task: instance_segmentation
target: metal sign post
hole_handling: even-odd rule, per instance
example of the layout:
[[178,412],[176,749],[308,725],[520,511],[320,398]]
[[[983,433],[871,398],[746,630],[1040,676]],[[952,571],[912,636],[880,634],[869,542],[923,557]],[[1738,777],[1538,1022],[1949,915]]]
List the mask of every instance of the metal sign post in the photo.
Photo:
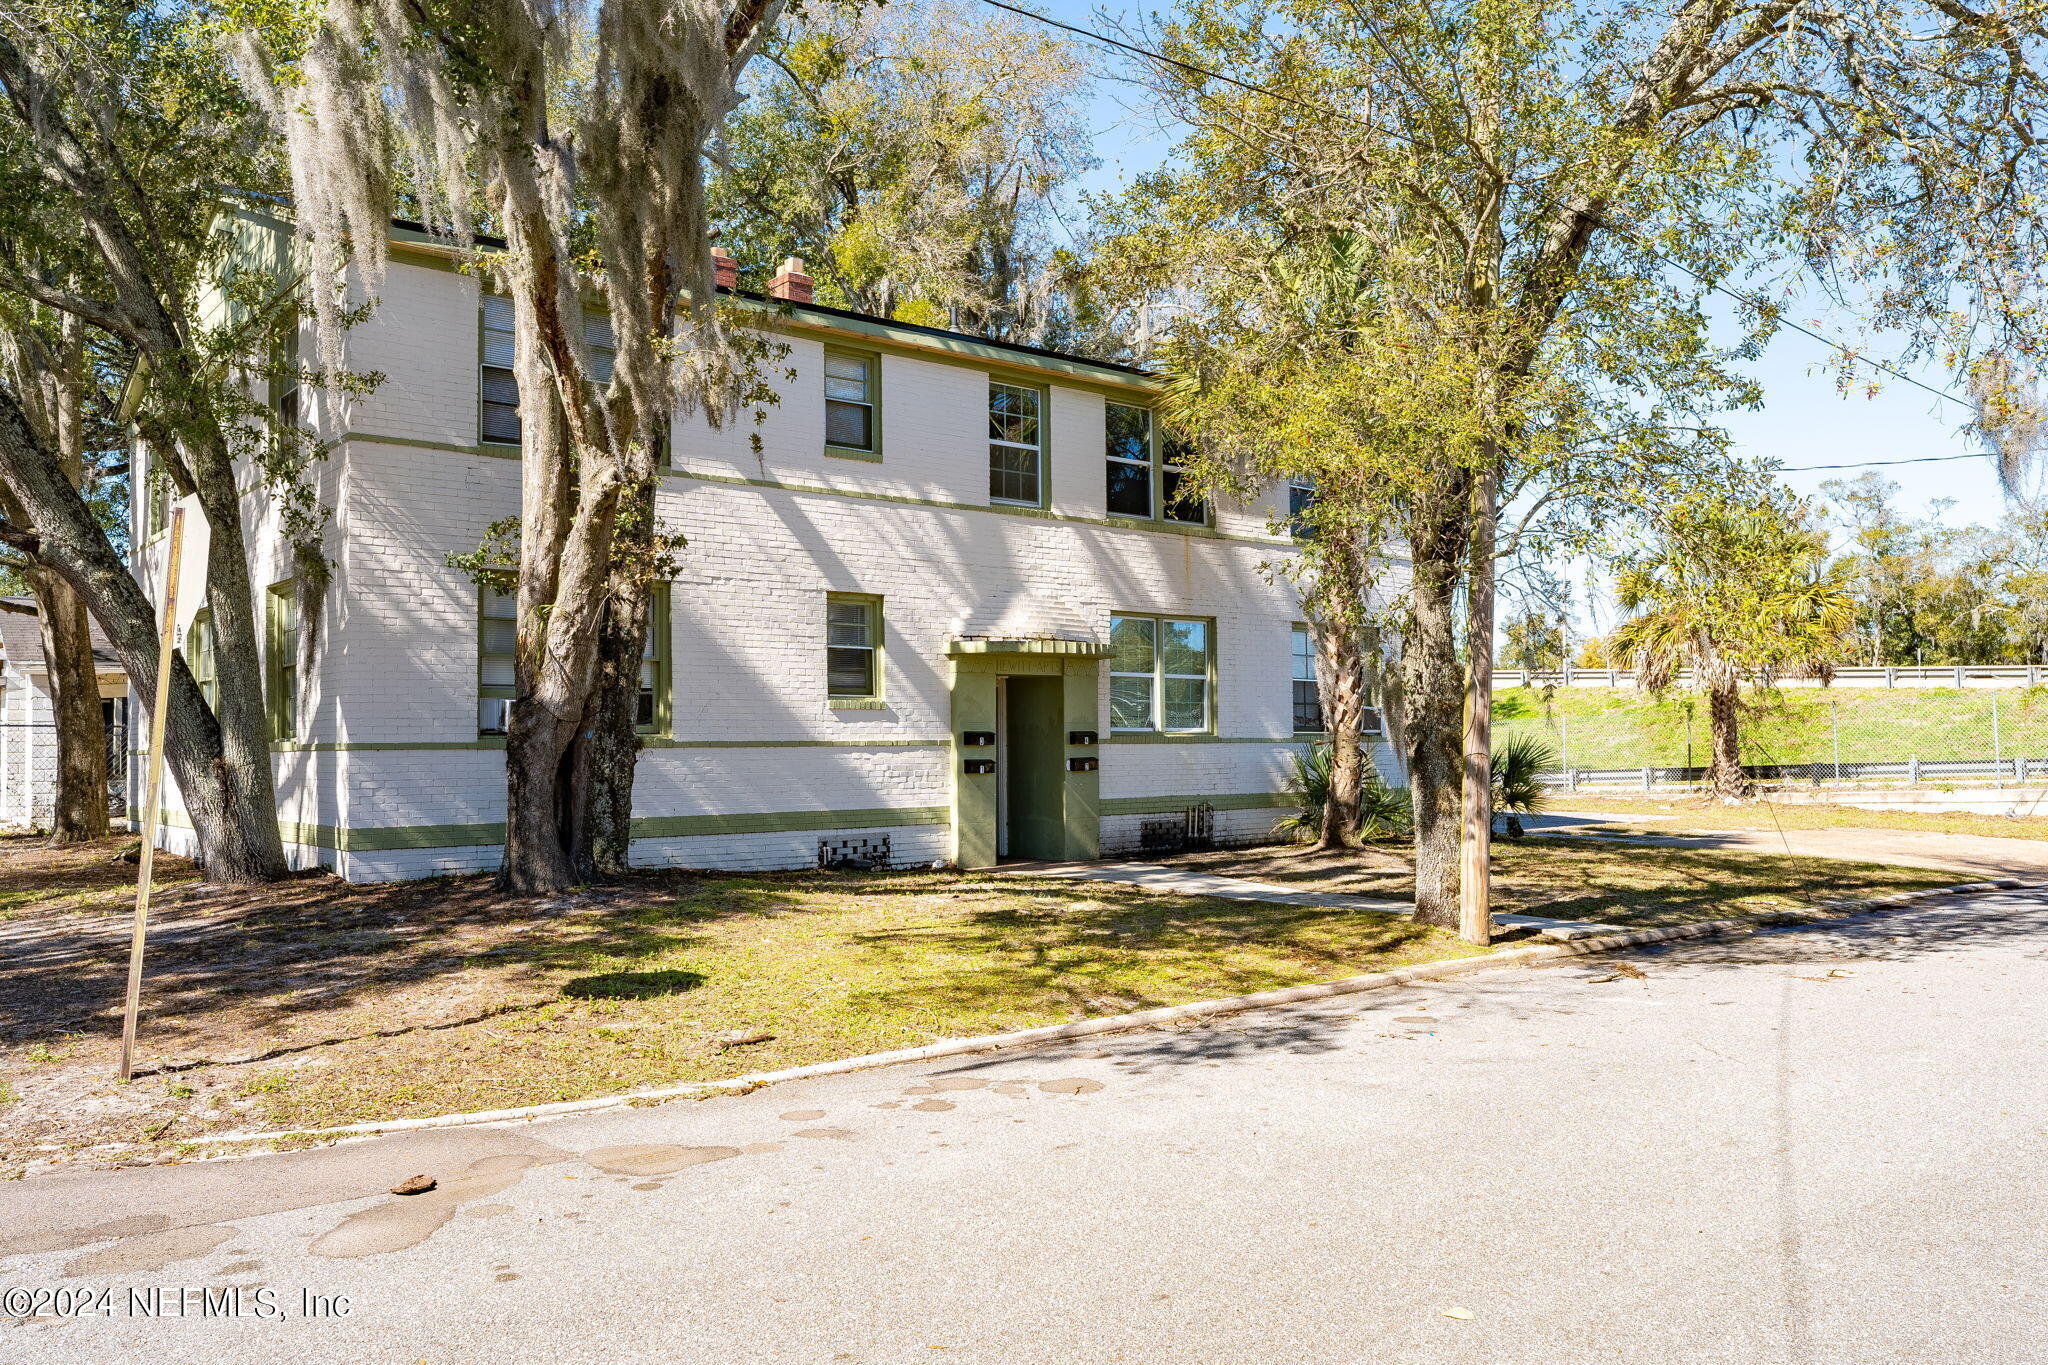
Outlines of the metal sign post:
[[162,759],[174,649],[176,613],[182,549],[183,507],[173,507],[170,517],[166,585],[160,610],[160,648],[149,734],[135,918],[131,943],[119,1071],[122,1082],[131,1080],[148,913],[152,882],[154,845],[157,832],[162,770]]

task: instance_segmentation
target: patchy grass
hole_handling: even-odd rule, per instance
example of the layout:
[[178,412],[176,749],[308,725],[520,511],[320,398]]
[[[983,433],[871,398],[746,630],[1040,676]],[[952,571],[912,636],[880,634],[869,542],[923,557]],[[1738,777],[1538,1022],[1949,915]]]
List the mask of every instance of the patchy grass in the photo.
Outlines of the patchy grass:
[[[138,846],[134,838],[52,846],[44,835],[0,834],[0,924],[32,912],[41,917],[74,913],[102,914],[113,908],[132,908],[137,868],[129,857]],[[186,860],[160,854],[154,859],[157,891],[197,882],[196,868]]]
[[1770,831],[1779,828],[1799,830],[1838,828],[1879,829],[2048,841],[2048,803],[2039,817],[2019,818],[1963,812],[1877,811],[1847,806],[1772,801],[1765,797],[1732,805],[1705,799],[1613,796],[1584,792],[1575,795],[1555,794],[1544,808],[1550,815],[1587,813],[1622,817],[1584,828],[1598,831],[1668,833],[1696,830]]
[[[0,886],[24,889],[14,859],[35,860],[45,881],[0,932],[0,1174],[191,1155],[221,1132],[305,1130],[354,1121],[522,1105],[742,1074],[933,1041],[1322,980],[1481,951],[1394,914],[1160,896],[1132,886],[949,872],[641,875],[618,886],[560,899],[505,898],[482,876],[356,887],[312,873],[263,889],[223,889],[196,884],[190,866],[171,859],[152,938],[137,1081],[113,1083],[128,927],[128,902],[102,875],[117,847],[73,851],[53,865],[46,849],[0,845]],[[1638,848],[1548,838],[1499,848],[1499,908],[1643,925],[1769,912],[1834,897],[1951,883],[1955,874],[1733,852]],[[1412,883],[1405,849],[1381,846],[1334,856],[1280,847],[1181,857],[1187,865],[1298,886],[1405,899]],[[760,1034],[768,1041],[727,1048],[720,1036]]]
[[[1646,927],[1706,919],[1735,919],[1808,906],[1823,900],[1884,895],[1906,890],[1955,884],[1958,873],[1811,858],[1732,851],[1628,847],[1600,841],[1547,837],[1494,843],[1494,911]],[[1161,861],[1215,873],[1315,890],[1400,899],[1413,898],[1412,857],[1403,845],[1378,845],[1337,854],[1286,846],[1182,855]]]
[[[175,1153],[214,1132],[313,1128],[357,1120],[521,1105],[739,1074],[932,1041],[1314,981],[1470,953],[1470,946],[1394,915],[1166,897],[1124,886],[924,871],[643,877],[590,894],[549,901],[503,898],[481,877],[362,887],[312,875],[255,891],[191,888],[167,895],[153,937],[142,1027],[143,1074],[127,1088],[114,1084],[127,914],[30,911],[4,930],[11,950],[0,955],[0,1076],[23,1096],[0,1120],[0,1168],[16,1171]],[[759,1045],[722,1049],[725,1032],[773,1034]]]

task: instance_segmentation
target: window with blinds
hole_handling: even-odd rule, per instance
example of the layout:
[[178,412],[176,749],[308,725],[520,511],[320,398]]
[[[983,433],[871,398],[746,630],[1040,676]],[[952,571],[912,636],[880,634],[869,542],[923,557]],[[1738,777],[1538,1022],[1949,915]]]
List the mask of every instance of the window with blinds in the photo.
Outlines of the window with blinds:
[[[505,296],[485,295],[482,301],[480,344],[480,400],[479,439],[485,443],[517,445],[521,439],[518,384],[514,371],[516,351],[512,300]],[[616,343],[609,318],[602,309],[585,309],[584,332],[593,382],[610,383]]]

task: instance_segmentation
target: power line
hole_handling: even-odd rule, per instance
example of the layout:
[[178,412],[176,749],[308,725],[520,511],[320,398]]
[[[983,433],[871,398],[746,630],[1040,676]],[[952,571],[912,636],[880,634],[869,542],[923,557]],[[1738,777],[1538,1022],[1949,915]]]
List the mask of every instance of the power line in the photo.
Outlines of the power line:
[[[1335,118],[1427,152],[1426,145],[1406,135],[1379,128],[1348,113],[1180,59],[999,0],[981,0],[987,5],[1062,31],[1070,35],[1253,93],[1276,99],[1321,116]],[[1640,232],[1590,209],[1567,205],[1538,193],[1534,194],[1537,202],[1583,215],[1615,232],[1628,237],[1646,254],[1686,274],[1710,290],[1776,317],[1778,310],[1769,301],[1743,293],[1712,280],[1651,246]],[[1779,315],[1778,324],[1839,352],[1853,363],[1861,363],[1940,398],[1976,410],[1968,400],[1947,390],[1929,384],[1884,361],[1864,356],[1848,345]]]
[[1897,465],[1904,465],[1962,460],[1989,459],[1989,455],[1978,452],[1964,454],[1933,457],[1916,457],[1901,459],[1864,461],[1847,463],[1799,466],[1780,466],[1776,473],[1842,470]]

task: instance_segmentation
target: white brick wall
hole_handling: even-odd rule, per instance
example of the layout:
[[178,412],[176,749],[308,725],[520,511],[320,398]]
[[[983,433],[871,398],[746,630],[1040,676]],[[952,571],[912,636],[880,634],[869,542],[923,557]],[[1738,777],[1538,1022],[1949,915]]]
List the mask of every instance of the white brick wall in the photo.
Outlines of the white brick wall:
[[[1048,370],[1048,514],[987,510],[987,382],[1019,377],[1010,366],[894,350],[849,335],[848,346],[881,351],[881,462],[829,458],[823,451],[822,342],[814,334],[785,333],[793,382],[757,424],[747,412],[715,431],[700,419],[679,424],[656,502],[663,522],[689,536],[672,593],[672,746],[648,748],[638,763],[637,817],[946,808],[953,783],[949,643],[962,635],[1048,634],[1104,640],[1114,611],[1214,617],[1219,741],[1104,744],[1100,785],[1105,798],[1230,796],[1279,790],[1292,749],[1289,625],[1300,613],[1294,591],[1272,572],[1292,551],[1267,533],[1284,489],[1254,507],[1219,509],[1217,537],[1105,526],[1102,418],[1106,392],[1140,396],[1113,372],[1090,384]],[[351,368],[385,376],[374,396],[322,407],[322,432],[338,443],[318,478],[336,514],[327,544],[334,572],[302,738],[325,747],[277,755],[283,819],[350,831],[496,824],[504,815],[502,751],[476,746],[476,589],[446,558],[475,548],[489,523],[518,512],[518,461],[477,453],[477,286],[473,278],[399,262],[392,264],[377,312],[348,338]],[[878,593],[885,601],[884,710],[832,709],[824,695],[826,592]],[[759,868],[813,863],[819,838],[842,833],[825,820],[814,830],[640,839],[633,855],[642,864]],[[499,849],[465,840],[442,848],[295,850],[356,879],[415,876],[495,866]],[[271,512],[253,489],[248,509],[262,586],[289,572]],[[944,857],[950,831],[941,823],[885,826],[899,860]],[[1246,840],[1271,828],[1274,810],[1220,811],[1219,836]],[[1143,815],[1104,818],[1105,849],[1136,841]]]

